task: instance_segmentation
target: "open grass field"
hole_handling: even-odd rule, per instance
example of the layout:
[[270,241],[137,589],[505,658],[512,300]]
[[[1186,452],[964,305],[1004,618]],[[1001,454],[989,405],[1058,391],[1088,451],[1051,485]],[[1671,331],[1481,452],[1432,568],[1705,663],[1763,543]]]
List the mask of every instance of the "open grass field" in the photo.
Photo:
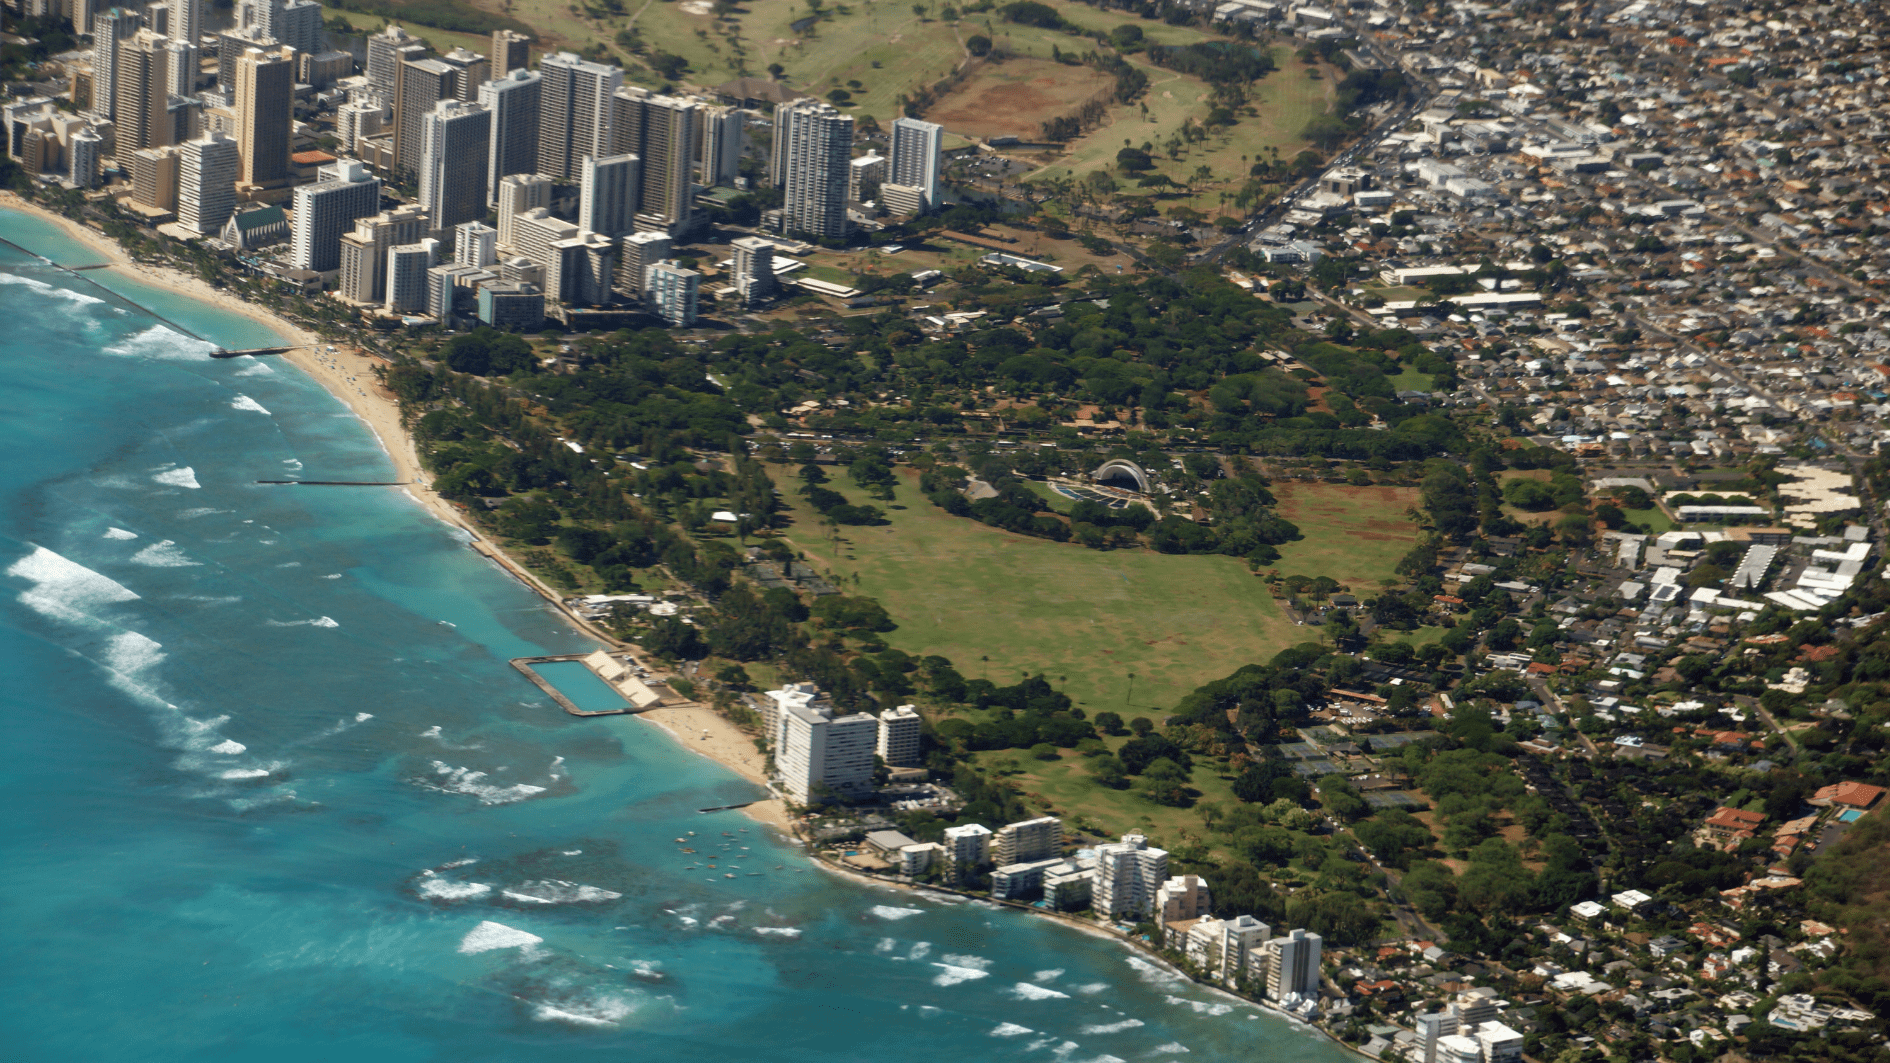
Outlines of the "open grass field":
[[[1103,552],[1013,534],[942,512],[904,481],[885,526],[843,528],[837,549],[811,510],[797,504],[791,538],[811,559],[845,579],[846,587],[880,599],[899,625],[886,641],[909,652],[946,655],[966,676],[1006,684],[1040,672],[1091,712],[1106,708],[1143,715],[1170,707],[1196,686],[1272,655],[1312,634],[1294,626],[1239,559],[1213,556],[1169,556],[1138,549]],[[859,501],[870,501],[844,483],[838,489]],[[1135,673],[1133,701],[1129,700],[1130,672]]]
[[1280,483],[1271,488],[1279,502],[1278,513],[1300,527],[1303,539],[1279,547],[1283,559],[1275,566],[1282,574],[1327,575],[1358,591],[1376,591],[1378,582],[1392,578],[1396,563],[1415,545],[1418,530],[1405,511],[1419,503],[1418,488],[1382,486],[1356,487],[1340,485]]
[[[942,512],[921,496],[911,480],[902,480],[884,526],[841,528],[837,545],[782,471],[782,485],[796,522],[786,535],[818,565],[831,570],[845,587],[880,599],[900,626],[886,641],[909,652],[946,655],[967,675],[1005,684],[1041,672],[1086,708],[1146,715],[1168,708],[1198,685],[1318,636],[1291,623],[1242,561],[1224,556],[1164,555],[1140,549],[1102,552],[1013,534]],[[1357,586],[1385,579],[1415,535],[1401,515],[1410,489],[1310,487],[1294,501],[1307,539],[1282,547],[1281,572],[1326,575]],[[832,485],[856,501],[879,505],[845,482]]]
[[[905,250],[891,256],[870,252],[817,252],[803,257],[812,265],[822,265],[845,271],[849,274],[864,273],[886,276],[935,269],[949,273],[969,265],[988,253],[986,249],[953,241],[935,233],[905,245]],[[1014,234],[1020,241],[1009,248],[1011,253],[1055,264],[1070,272],[1091,264],[1112,275],[1120,267],[1127,272],[1137,268],[1134,260],[1120,253],[1106,256],[1094,255],[1074,239],[1057,239],[1043,233],[1009,229],[1003,226],[992,226],[997,230]]]
[[[1207,835],[1195,810],[1161,806],[1143,797],[1136,789],[1116,790],[1099,785],[1089,771],[1090,761],[1064,750],[1060,760],[1040,762],[1021,749],[978,753],[974,758],[982,765],[1005,771],[1007,779],[1036,801],[1082,825],[1093,828],[1106,835],[1119,835],[1138,828],[1148,831],[1155,845],[1178,844],[1184,832],[1200,838]],[[1215,803],[1227,808],[1240,804],[1232,792],[1232,782],[1220,776],[1223,767],[1198,757],[1189,784],[1202,794],[1196,803]],[[1119,747],[1126,739],[1106,739],[1112,750]]]

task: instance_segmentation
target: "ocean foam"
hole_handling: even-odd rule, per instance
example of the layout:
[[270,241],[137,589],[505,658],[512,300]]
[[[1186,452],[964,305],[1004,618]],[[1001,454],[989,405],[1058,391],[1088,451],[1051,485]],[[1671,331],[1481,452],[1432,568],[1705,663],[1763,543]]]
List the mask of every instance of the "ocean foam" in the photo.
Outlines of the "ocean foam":
[[159,472],[152,477],[153,481],[160,484],[191,489],[200,489],[201,485],[197,480],[193,469],[190,465]]
[[885,905],[876,905],[869,909],[869,913],[882,919],[890,921],[897,921],[924,914],[922,909],[901,908]]
[[1025,1035],[1035,1032],[1029,1028],[1009,1022],[1004,1022],[990,1031],[989,1036],[1006,1038]]
[[189,520],[220,513],[227,513],[232,511],[218,509],[214,507],[197,507],[180,511],[176,516],[180,519]]
[[521,948],[541,943],[543,939],[537,935],[492,921],[483,921],[462,939],[457,951],[463,954],[475,954],[498,949]]
[[523,903],[549,905],[576,903],[595,903],[618,899],[623,894],[597,887],[558,880],[540,880],[526,882],[501,891],[503,897]]
[[932,947],[931,942],[918,942],[913,945],[906,958],[912,961],[924,960],[930,954]]
[[35,278],[9,273],[0,273],[0,285],[15,285],[28,287],[42,296],[67,300],[78,305],[95,305],[105,303],[104,299],[68,289],[58,287]]
[[17,600],[43,615],[76,623],[92,620],[90,611],[106,604],[137,600],[140,596],[117,582],[43,547],[35,547],[33,552],[6,569],[7,575],[31,582],[34,586],[20,595]]
[[1191,1052],[1187,1047],[1177,1042],[1171,1042],[1158,1046],[1152,1050],[1153,1054],[1187,1054]]
[[1031,1001],[1054,999],[1068,999],[1070,995],[1033,983],[1021,982],[1015,984],[1007,993],[1017,999]]
[[166,539],[141,549],[129,559],[132,563],[158,568],[201,567],[202,563],[189,558],[174,541]]
[[114,345],[103,348],[103,353],[124,357],[138,357],[160,360],[209,361],[215,348],[214,344],[185,336],[163,325],[155,325]]
[[231,740],[226,740],[210,747],[209,752],[225,755],[237,755],[245,752],[247,748],[244,744]]
[[269,416],[269,411],[253,399],[245,395],[239,394],[230,404],[231,408],[241,411],[256,412]]
[[793,939],[799,938],[802,934],[802,929],[791,927],[755,927],[755,931],[758,935],[778,937]]
[[481,781],[488,778],[487,773],[464,767],[454,767],[437,760],[432,762],[435,773],[441,777],[441,781],[423,781],[421,784],[433,789],[477,797],[482,804],[493,805],[508,804],[527,799],[545,791],[545,787],[521,783],[502,788]]
[[981,969],[944,963],[934,963],[933,966],[940,968],[940,973],[934,977],[932,984],[943,987],[951,986],[988,977],[988,972]]
[[1065,969],[1058,968],[1037,971],[1033,976],[1033,980],[1042,983],[1048,983],[1055,980],[1065,973]]
[[110,527],[103,534],[103,538],[114,540],[131,540],[139,537],[137,533],[115,527]]
[[264,375],[272,375],[273,371],[269,366],[259,361],[254,361],[253,356],[245,356],[255,363],[233,374],[239,377],[246,377]]
[[1183,981],[1182,977],[1143,959],[1131,956],[1124,960],[1138,975],[1145,982],[1156,985],[1171,985]]
[[981,956],[961,954],[946,954],[941,959],[947,964],[979,970],[987,970],[993,962],[989,959]]
[[261,768],[251,769],[232,769],[221,772],[218,777],[227,780],[236,780],[267,777],[272,774],[270,770]]
[[483,883],[455,881],[434,877],[426,877],[416,887],[416,892],[424,899],[447,902],[456,902],[471,899],[489,894],[492,887]]
[[1143,1026],[1144,1022],[1138,1019],[1129,1018],[1114,1023],[1086,1025],[1080,1029],[1081,1033],[1088,1035],[1117,1033]]
[[546,1022],[560,1022],[583,1027],[616,1027],[634,1011],[634,1004],[624,997],[612,994],[601,994],[586,1000],[538,1004],[533,1011],[534,1020]]
[[267,625],[273,627],[286,627],[309,626],[324,628],[336,628],[340,626],[338,622],[326,616],[322,616],[311,619],[285,622],[270,620],[266,621]]
[[1087,995],[1093,995],[1104,991],[1109,988],[1108,984],[1103,982],[1096,982],[1082,985],[1075,987],[1075,992]]
[[[882,954],[889,954],[896,950],[898,943],[896,939],[889,937],[882,937],[875,946],[875,952]],[[904,959],[901,957],[893,957],[895,960]]]
[[1165,1002],[1171,1005],[1189,1007],[1194,1013],[1212,1016],[1219,1016],[1227,1014],[1234,1010],[1234,1005],[1223,1002],[1207,1002],[1191,1000],[1174,996],[1165,996]]

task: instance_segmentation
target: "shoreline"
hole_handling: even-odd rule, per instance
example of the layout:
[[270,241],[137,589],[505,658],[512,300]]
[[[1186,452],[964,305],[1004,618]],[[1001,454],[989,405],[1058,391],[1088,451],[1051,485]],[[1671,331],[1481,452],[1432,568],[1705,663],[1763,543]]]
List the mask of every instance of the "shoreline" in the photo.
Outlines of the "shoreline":
[[1179,980],[1242,1005],[1252,1007],[1268,1017],[1285,1022],[1291,1027],[1306,1031],[1340,1049],[1365,1059],[1374,1059],[1359,1048],[1342,1040],[1317,1021],[1309,1021],[1289,1013],[1268,1001],[1247,998],[1221,985],[1197,977],[1177,967],[1150,944],[1112,931],[1103,926],[1064,913],[1042,910],[1017,902],[999,901],[932,884],[890,881],[841,865],[810,849],[807,854],[817,867],[832,875],[862,885],[898,891],[925,894],[940,893],[1047,920],[1055,925],[1119,945],[1145,959]]
[[[371,434],[393,465],[403,493],[429,515],[465,536],[467,546],[545,600],[550,609],[581,634],[618,653],[632,652],[632,647],[571,613],[552,589],[467,523],[452,503],[433,491],[395,396],[383,386],[375,370],[383,361],[356,345],[333,343],[227,291],[171,267],[137,262],[111,237],[30,201],[9,190],[0,190],[0,208],[45,221],[107,262],[109,270],[177,295],[239,314],[289,343],[306,345],[278,356],[342,403]],[[760,757],[747,734],[709,707],[693,703],[645,713],[683,749],[712,760],[748,780],[765,786]],[[741,810],[758,822],[793,834],[783,801],[775,797]],[[709,741],[689,741],[683,729],[708,731]]]

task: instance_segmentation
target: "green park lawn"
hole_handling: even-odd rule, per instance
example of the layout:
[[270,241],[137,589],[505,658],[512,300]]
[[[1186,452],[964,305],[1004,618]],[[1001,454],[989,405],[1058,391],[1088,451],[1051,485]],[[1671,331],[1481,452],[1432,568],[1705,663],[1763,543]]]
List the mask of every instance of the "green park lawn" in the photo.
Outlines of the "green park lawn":
[[[902,477],[893,503],[874,501],[839,474],[831,485],[853,500],[885,508],[888,524],[830,530],[803,501],[785,468],[780,479],[795,522],[785,535],[847,590],[878,598],[899,626],[885,638],[907,652],[947,656],[965,676],[1006,684],[1040,672],[1087,710],[1158,716],[1193,688],[1319,635],[1290,621],[1241,559],[1212,555],[1165,555],[1142,549],[1101,551],[1014,534],[945,513],[921,496],[913,480]],[[1361,588],[1387,578],[1414,538],[1398,488],[1301,488],[1293,498],[1306,539],[1283,546],[1282,574],[1327,575]]]

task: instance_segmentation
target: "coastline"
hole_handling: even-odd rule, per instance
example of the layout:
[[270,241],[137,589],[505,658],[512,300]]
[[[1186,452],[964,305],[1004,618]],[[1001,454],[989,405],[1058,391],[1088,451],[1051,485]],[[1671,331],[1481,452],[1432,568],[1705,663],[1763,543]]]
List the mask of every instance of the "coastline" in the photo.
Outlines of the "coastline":
[[[301,347],[278,356],[338,399],[369,430],[392,463],[404,493],[429,514],[465,535],[468,546],[537,594],[571,626],[615,652],[631,652],[631,647],[566,610],[559,595],[470,526],[452,503],[433,491],[395,397],[381,382],[375,371],[382,361],[358,346],[331,343],[283,318],[177,269],[135,261],[118,243],[106,235],[27,200],[12,191],[0,190],[0,209],[28,215],[56,226],[66,237],[96,253],[112,271],[182,296],[236,313]],[[684,749],[715,761],[747,779],[766,787],[762,758],[745,732],[705,705],[685,704],[643,713]],[[742,810],[759,823],[793,833],[784,803],[776,797]],[[696,732],[707,732],[707,740],[690,738]]]

